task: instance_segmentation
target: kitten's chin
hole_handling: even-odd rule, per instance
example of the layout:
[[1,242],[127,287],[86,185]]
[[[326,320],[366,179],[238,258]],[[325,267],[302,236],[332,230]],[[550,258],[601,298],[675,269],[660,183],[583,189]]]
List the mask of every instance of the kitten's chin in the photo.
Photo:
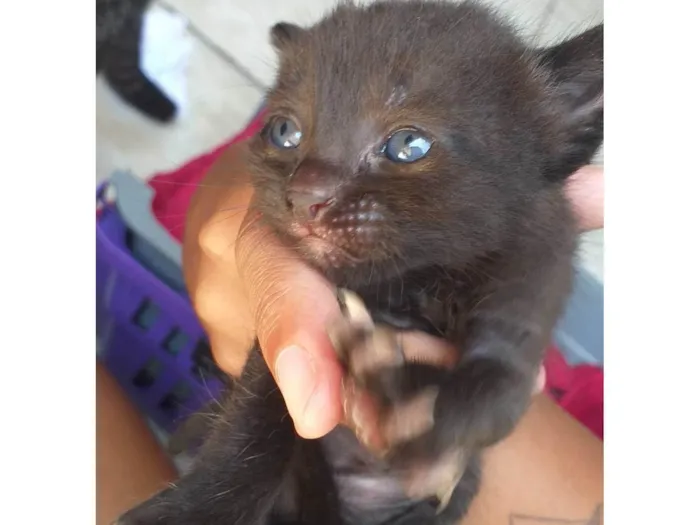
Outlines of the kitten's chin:
[[322,270],[337,270],[354,266],[360,261],[352,256],[345,250],[339,247],[333,243],[311,234],[310,233],[297,241],[297,245],[298,249],[304,258],[311,264]]
[[359,259],[351,254],[345,249],[339,246],[327,235],[323,235],[316,231],[311,227],[293,221],[287,225],[285,233],[290,237],[295,248],[308,263],[323,271],[327,271],[340,270],[354,266],[360,262]]

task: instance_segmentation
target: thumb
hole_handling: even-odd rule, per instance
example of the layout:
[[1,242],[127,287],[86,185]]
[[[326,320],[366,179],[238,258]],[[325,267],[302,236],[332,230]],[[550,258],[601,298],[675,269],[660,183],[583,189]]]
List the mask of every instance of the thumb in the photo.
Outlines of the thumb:
[[331,285],[316,272],[307,266],[289,250],[282,246],[276,236],[251,214],[243,223],[238,241],[236,258],[254,317],[257,335],[264,357],[279,386],[298,434],[306,438],[318,438],[331,431],[341,419],[341,370],[326,331],[329,321],[340,315],[335,293]]

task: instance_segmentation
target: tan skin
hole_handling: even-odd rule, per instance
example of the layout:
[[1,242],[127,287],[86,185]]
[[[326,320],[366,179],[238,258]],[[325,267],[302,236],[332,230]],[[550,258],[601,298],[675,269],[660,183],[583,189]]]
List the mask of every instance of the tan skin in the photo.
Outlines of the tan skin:
[[96,378],[97,409],[96,414],[96,453],[97,525],[108,524],[127,509],[139,503],[162,488],[167,481],[175,479],[177,472],[163,452],[159,444],[154,438],[144,420],[106,368],[98,362]]
[[[238,144],[225,151],[206,176],[192,200],[187,220],[183,254],[186,283],[196,310],[210,338],[215,357],[222,368],[235,375],[240,372],[256,334],[273,374],[282,349],[294,345],[304,350],[285,353],[283,370],[293,370],[292,375],[275,374],[299,433],[308,438],[320,437],[332,429],[341,419],[340,371],[326,334],[327,323],[338,316],[338,306],[331,286],[282,246],[248,208],[252,194],[245,168],[246,144]],[[469,525],[508,525],[512,515],[529,515],[546,524],[546,519],[588,520],[603,501],[603,447],[600,441],[548,399],[537,394],[530,409],[512,435],[486,453],[483,485],[465,522]],[[155,453],[142,429],[131,420],[128,409],[100,392],[98,375],[98,409],[117,419],[119,410],[126,412],[129,420],[121,423],[121,432],[132,435],[132,443],[142,439],[154,465],[147,465],[134,447],[123,447],[98,431],[98,466],[101,456],[120,457],[121,466],[132,464],[140,471],[139,479],[152,478],[153,484],[145,484],[141,500],[175,477],[160,453]],[[603,170],[591,167],[576,173],[567,189],[583,229],[602,228]],[[98,504],[110,503],[109,509],[98,511],[98,524],[133,505],[136,488],[128,486],[118,470],[111,474],[103,466],[98,491]],[[425,344],[418,334],[406,344]]]

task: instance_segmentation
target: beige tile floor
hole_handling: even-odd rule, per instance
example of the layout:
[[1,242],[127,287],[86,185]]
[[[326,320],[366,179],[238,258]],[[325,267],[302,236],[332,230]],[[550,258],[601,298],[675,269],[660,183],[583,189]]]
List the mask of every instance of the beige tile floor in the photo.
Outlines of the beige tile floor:
[[[284,20],[305,24],[315,21],[337,1],[331,0],[157,0],[152,8],[179,12],[186,17],[193,48],[187,68],[188,112],[173,125],[160,126],[150,122],[126,106],[99,80],[96,93],[97,113],[97,180],[105,180],[114,169],[129,169],[145,179],[156,171],[172,168],[218,144],[242,127],[260,102],[265,88],[273,80],[276,59],[268,42],[268,28],[277,21]],[[534,42],[548,43],[603,20],[603,0],[486,0],[514,19]],[[602,278],[602,230],[586,235],[581,254],[586,267]]]

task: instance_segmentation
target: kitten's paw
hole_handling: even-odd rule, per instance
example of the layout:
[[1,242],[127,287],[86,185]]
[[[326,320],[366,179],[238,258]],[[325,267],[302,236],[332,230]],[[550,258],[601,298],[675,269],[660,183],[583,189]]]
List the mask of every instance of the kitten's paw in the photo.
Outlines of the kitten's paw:
[[387,327],[374,325],[359,298],[346,292],[341,298],[345,308],[345,317],[331,327],[329,333],[346,371],[343,384],[345,421],[364,445],[377,456],[385,459],[389,468],[402,480],[407,495],[419,499],[436,496],[445,504],[462,477],[469,459],[465,451],[456,447],[437,449],[430,436],[434,426],[434,409],[441,382],[445,380],[456,360],[456,354],[452,347],[429,336],[404,337],[402,333]]

